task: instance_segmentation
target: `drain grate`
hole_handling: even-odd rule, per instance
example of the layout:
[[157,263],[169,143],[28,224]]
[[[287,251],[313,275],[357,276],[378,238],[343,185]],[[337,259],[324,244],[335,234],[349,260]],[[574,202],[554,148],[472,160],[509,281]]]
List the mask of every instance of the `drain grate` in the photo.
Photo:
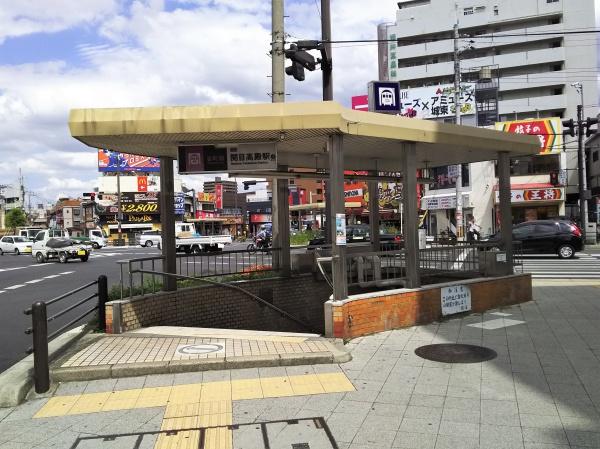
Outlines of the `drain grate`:
[[415,354],[422,358],[433,361],[448,363],[478,363],[491,360],[497,357],[497,353],[492,349],[480,346],[464,344],[433,344],[419,347],[415,350]]

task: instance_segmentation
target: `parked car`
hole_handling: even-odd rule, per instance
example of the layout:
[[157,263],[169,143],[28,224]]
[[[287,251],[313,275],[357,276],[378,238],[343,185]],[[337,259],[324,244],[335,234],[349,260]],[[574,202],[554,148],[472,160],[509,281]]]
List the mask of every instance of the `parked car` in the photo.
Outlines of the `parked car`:
[[152,231],[144,231],[140,234],[135,234],[135,239],[136,245],[141,245],[142,247],[146,247],[159,246],[161,239],[161,231]]
[[[581,229],[575,224],[568,220],[552,219],[542,220],[528,221],[513,226],[513,241],[521,243],[523,253],[545,253],[556,254],[561,258],[570,258],[574,257],[575,253],[584,249],[584,243]],[[500,233],[496,233],[485,241],[489,242],[500,241],[501,239]]]
[[[348,225],[346,229],[346,239],[347,243],[351,243],[370,242],[370,229],[369,225]],[[381,250],[394,250],[403,248],[404,244],[402,236],[399,234],[388,233],[381,229],[379,234]],[[325,235],[319,235],[319,236],[309,241],[308,249],[314,249],[319,247],[325,245]]]
[[24,253],[30,254],[32,250],[32,242],[25,237],[14,235],[10,236],[5,236],[0,239],[0,255],[3,255],[5,253],[9,253],[17,255]]

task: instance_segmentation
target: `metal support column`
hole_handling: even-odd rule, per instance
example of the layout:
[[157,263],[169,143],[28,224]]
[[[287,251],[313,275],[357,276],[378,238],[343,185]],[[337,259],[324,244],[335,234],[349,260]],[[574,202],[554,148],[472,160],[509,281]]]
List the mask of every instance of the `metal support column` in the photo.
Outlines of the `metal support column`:
[[346,246],[336,244],[336,214],[340,214],[345,215],[344,178],[343,135],[335,134],[328,138],[328,147],[330,171],[328,184],[330,192],[331,205],[330,214],[327,218],[330,234],[332,237],[332,262],[333,284],[333,297],[334,301],[338,301],[346,299],[348,294],[346,271]]
[[414,288],[420,287],[419,261],[418,232],[417,179],[416,156],[416,144],[411,142],[402,143],[401,159],[402,163],[403,185],[402,205],[403,203],[404,234],[405,248],[407,252],[406,259],[406,266],[407,288]]
[[369,217],[371,240],[372,251],[380,251],[380,237],[379,228],[380,224],[379,201],[379,186],[377,181],[368,181],[369,203],[368,205],[369,209]]
[[[176,274],[176,258],[175,235],[174,193],[174,182],[173,159],[169,157],[162,156],[160,159],[160,207],[161,233],[162,237],[161,242],[162,253],[164,258],[163,263],[163,272],[168,273]],[[162,289],[165,291],[173,291],[177,289],[175,277],[165,275],[163,278],[163,285]]]
[[[274,252],[273,257],[274,269],[278,269],[281,275],[286,277],[290,275],[291,270],[290,253],[290,228],[289,205],[288,199],[289,195],[288,179],[280,178],[274,178],[273,183],[272,210],[272,214],[273,248],[280,248],[280,252]],[[287,167],[283,166],[279,166],[277,171],[287,171]]]
[[502,248],[506,253],[507,262],[510,270],[509,274],[513,272],[513,253],[512,230],[511,194],[510,175],[510,160],[508,152],[498,152],[498,159],[499,196],[501,237],[502,243]]

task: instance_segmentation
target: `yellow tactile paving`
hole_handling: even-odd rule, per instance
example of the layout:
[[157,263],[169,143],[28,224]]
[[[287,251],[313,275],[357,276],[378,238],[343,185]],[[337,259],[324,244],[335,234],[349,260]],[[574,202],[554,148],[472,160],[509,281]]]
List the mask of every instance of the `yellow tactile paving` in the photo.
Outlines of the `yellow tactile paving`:
[[214,428],[206,429],[204,449],[231,449],[233,446],[233,434],[230,428],[223,427],[218,428]]
[[72,396],[62,396],[51,398],[34,416],[34,418],[42,418],[59,416],[63,416],[67,414],[80,397],[80,395],[74,395]]
[[102,407],[102,411],[126,410],[135,408],[138,399],[142,391],[141,389],[133,389],[129,390],[117,391],[112,392]]
[[185,384],[183,385],[176,385],[171,388],[171,393],[168,400],[169,404],[181,404],[196,403],[200,401],[202,388],[202,384]]
[[171,387],[154,387],[152,388],[143,388],[134,408],[144,408],[164,406],[168,404],[169,397],[171,393]]
[[308,395],[321,394],[326,393],[317,375],[310,375],[305,375],[289,376],[290,381],[294,395]]
[[353,385],[343,373],[339,372],[340,373],[322,373],[316,375],[318,378],[326,393],[344,392],[351,391],[355,389]]
[[200,397],[200,402],[209,402],[225,400],[227,401],[231,401],[231,381],[219,381],[217,382],[212,382],[204,383],[202,389]]
[[231,382],[232,400],[257,399],[263,398],[263,394],[260,379],[247,379],[243,380],[235,380]]
[[112,392],[104,392],[98,393],[82,394],[72,407],[67,414],[71,415],[93,413],[101,412],[104,405],[110,396]]
[[264,398],[270,398],[281,397],[294,396],[290,381],[288,376],[281,376],[283,377],[261,378],[260,380]]
[[90,413],[112,410],[120,410],[166,406],[160,433],[155,444],[155,449],[198,449],[200,442],[201,432],[200,428],[205,428],[205,440],[204,449],[229,449],[233,448],[232,423],[232,400],[255,399],[309,395],[338,392],[354,391],[354,386],[342,372],[332,373],[300,375],[216,382],[125,390],[120,391],[53,397],[37,413],[34,417],[41,418]]

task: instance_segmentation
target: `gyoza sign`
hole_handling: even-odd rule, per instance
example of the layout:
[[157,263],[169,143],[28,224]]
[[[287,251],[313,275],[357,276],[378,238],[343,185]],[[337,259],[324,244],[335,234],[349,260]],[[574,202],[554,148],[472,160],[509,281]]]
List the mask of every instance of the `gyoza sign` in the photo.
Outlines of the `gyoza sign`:
[[[511,203],[520,202],[549,201],[557,201],[563,199],[563,192],[561,188],[545,188],[541,189],[521,189],[511,190]],[[495,191],[496,203],[499,203],[499,192]]]
[[216,146],[212,145],[194,146],[185,146],[179,147],[178,159],[179,167],[179,173],[184,174],[207,173],[216,173],[244,171],[276,170],[277,164],[276,148],[274,143],[258,143],[256,144],[240,144],[233,146]]

